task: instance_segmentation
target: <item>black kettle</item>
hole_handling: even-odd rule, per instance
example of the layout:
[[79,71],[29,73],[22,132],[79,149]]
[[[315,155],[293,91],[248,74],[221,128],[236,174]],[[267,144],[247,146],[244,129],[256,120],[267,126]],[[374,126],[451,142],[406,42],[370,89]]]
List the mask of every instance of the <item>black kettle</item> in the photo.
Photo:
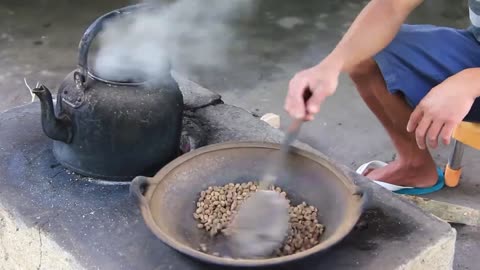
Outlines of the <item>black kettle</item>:
[[53,152],[55,157],[62,165],[79,174],[109,180],[130,180],[137,175],[152,175],[178,155],[182,125],[183,107],[183,97],[178,85],[170,73],[170,68],[157,82],[113,82],[101,78],[88,69],[88,52],[93,39],[103,28],[105,21],[114,17],[132,12],[144,5],[132,5],[110,12],[98,18],[86,31],[80,42],[78,68],[69,74],[61,84],[58,90],[55,109],[50,91],[43,85],[32,90],[41,101],[41,120],[44,133],[53,140]]

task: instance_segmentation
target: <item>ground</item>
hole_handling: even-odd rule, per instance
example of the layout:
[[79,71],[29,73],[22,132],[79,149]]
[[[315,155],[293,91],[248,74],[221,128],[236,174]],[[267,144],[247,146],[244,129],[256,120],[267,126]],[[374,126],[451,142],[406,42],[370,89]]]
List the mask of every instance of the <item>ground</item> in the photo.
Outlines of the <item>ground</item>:
[[[237,39],[244,41],[230,51],[228,64],[208,68],[191,66],[188,59],[174,59],[175,69],[187,75],[191,79],[210,89],[222,94],[227,103],[237,105],[260,115],[269,112],[280,114],[286,124],[288,119],[283,110],[283,103],[289,80],[298,71],[320,61],[336,43],[366,2],[338,0],[312,1],[265,0],[256,2],[258,6],[249,21],[235,27]],[[31,83],[39,81],[54,89],[76,65],[77,45],[84,30],[96,17],[112,9],[133,3],[132,1],[120,0],[113,1],[101,0],[85,2],[44,0],[40,1],[24,1],[4,0],[0,5],[0,102],[0,111],[31,102],[31,97],[23,82],[24,77]],[[307,124],[300,135],[301,139],[340,162],[354,168],[366,161],[374,159],[391,160],[395,154],[383,129],[361,101],[351,82],[346,76],[342,76],[337,93],[326,102],[316,120]],[[465,1],[428,0],[409,18],[408,23],[424,23],[464,28],[468,25],[468,10]],[[459,187],[454,189],[446,188],[431,197],[480,209],[480,200],[475,196],[480,190],[480,182],[474,177],[480,173],[480,167],[474,165],[480,160],[480,154],[468,148],[464,158],[464,176]],[[475,269],[480,260],[476,255],[480,250],[480,234],[476,228],[458,227],[458,237],[455,269]],[[451,147],[444,147],[435,152],[435,159],[441,167],[446,163]]]

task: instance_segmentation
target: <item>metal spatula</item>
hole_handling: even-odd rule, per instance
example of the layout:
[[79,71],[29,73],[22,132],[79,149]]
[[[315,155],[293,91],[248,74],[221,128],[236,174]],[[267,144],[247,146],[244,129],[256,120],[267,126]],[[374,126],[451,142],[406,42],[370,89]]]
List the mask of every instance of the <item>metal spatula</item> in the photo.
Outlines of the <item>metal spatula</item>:
[[[237,256],[244,258],[259,258],[269,256],[276,250],[281,247],[288,234],[289,224],[289,204],[286,198],[278,192],[269,189],[276,181],[280,171],[286,164],[290,150],[290,145],[295,141],[304,120],[295,118],[288,129],[279,153],[274,155],[266,171],[265,175],[259,184],[259,189],[247,199],[243,202],[229,228],[233,252]],[[305,91],[304,97],[305,103],[311,96],[311,91]]]

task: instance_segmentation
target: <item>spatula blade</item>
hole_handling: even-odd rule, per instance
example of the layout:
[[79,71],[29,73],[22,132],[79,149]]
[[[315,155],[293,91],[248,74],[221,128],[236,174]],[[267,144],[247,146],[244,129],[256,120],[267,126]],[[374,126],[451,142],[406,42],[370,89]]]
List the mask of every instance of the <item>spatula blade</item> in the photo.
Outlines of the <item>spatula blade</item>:
[[240,207],[229,229],[233,252],[238,256],[242,258],[258,258],[270,256],[275,250],[281,247],[287,236],[289,227],[289,204],[286,198],[277,192],[269,190],[259,190],[250,196]]

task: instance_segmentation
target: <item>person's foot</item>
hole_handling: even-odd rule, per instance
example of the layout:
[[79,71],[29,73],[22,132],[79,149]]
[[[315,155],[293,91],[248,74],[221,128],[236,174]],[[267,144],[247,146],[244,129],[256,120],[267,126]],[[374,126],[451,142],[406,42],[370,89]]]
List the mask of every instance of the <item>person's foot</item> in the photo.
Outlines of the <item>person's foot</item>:
[[396,160],[383,167],[367,171],[364,175],[372,180],[376,180],[400,186],[419,187],[430,187],[436,184],[438,177],[437,169],[434,161],[431,159],[425,159],[419,162],[408,162],[401,159]]

